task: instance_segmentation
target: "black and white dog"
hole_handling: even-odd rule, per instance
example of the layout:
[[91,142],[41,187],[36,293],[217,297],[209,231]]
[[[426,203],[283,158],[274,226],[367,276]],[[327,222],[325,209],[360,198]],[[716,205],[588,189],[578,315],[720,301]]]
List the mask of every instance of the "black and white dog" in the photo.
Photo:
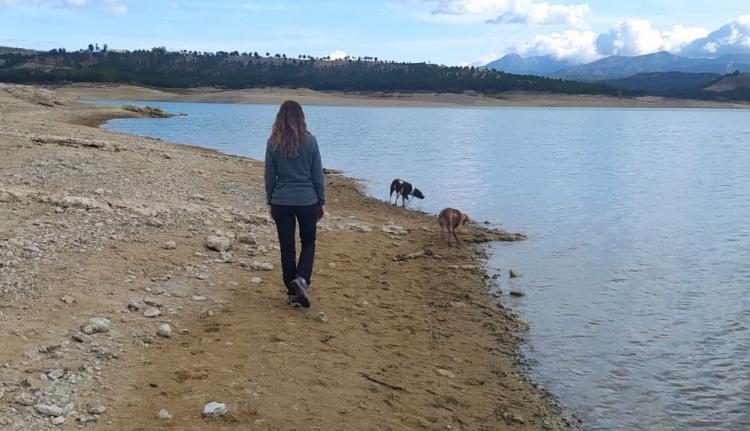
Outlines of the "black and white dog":
[[402,199],[402,207],[406,208],[406,203],[409,199],[412,196],[419,199],[424,199],[425,197],[419,189],[415,188],[409,183],[400,179],[395,179],[391,184],[390,188],[390,192],[389,203],[391,203],[390,199],[393,197],[394,191],[396,195],[396,198],[392,205],[397,205],[399,195]]

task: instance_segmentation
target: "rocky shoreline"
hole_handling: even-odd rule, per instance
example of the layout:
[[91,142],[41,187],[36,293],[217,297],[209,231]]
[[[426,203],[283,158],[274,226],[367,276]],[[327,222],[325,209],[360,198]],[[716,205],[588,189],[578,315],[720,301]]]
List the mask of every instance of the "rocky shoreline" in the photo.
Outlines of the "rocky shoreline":
[[[319,256],[312,293],[315,303],[310,311],[288,310],[277,282],[275,231],[267,216],[262,187],[262,162],[150,139],[112,133],[92,127],[107,118],[149,115],[131,110],[83,105],[44,89],[0,84],[0,344],[0,430],[80,429],[142,430],[161,429],[477,429],[563,429],[566,425],[549,396],[529,382],[517,366],[519,335],[526,326],[485,291],[482,255],[473,245],[451,248],[438,241],[437,226],[433,217],[393,208],[363,195],[353,180],[329,174],[330,214],[321,225]],[[470,227],[466,243],[519,239],[523,236]]]

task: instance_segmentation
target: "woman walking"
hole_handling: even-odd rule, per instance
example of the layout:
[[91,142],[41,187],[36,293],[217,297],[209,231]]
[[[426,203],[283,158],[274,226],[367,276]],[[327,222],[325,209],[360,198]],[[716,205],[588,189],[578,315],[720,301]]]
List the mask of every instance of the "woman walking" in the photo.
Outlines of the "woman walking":
[[[324,176],[320,154],[316,138],[308,131],[303,110],[299,103],[292,101],[286,101],[281,106],[274,123],[271,135],[268,140],[265,161],[265,183],[267,199],[271,216],[275,222],[278,234],[284,283],[286,287],[289,306],[310,308],[309,287],[313,270],[317,222],[325,215]],[[295,246],[295,231],[298,223],[302,250],[297,261]]]

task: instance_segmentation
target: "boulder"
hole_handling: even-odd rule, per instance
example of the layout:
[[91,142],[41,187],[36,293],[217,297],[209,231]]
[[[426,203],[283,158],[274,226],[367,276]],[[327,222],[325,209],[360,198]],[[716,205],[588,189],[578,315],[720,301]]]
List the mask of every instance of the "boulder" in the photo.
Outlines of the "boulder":
[[204,417],[209,418],[217,418],[225,416],[228,412],[228,408],[225,404],[216,402],[212,402],[205,405],[202,412]]
[[96,200],[90,198],[74,196],[64,196],[60,202],[59,205],[64,208],[71,208],[92,209],[100,207]]
[[206,241],[206,248],[220,252],[225,252],[229,250],[232,245],[232,239],[222,236],[218,236],[214,235],[215,236],[209,236]]
[[158,335],[164,338],[170,338],[172,333],[172,329],[170,325],[165,323],[165,324],[160,325],[157,331],[157,335]]
[[88,335],[102,333],[106,333],[110,331],[110,320],[106,318],[102,317],[97,317],[93,318],[90,318],[84,326],[83,324],[82,331]]
[[39,413],[46,416],[58,417],[63,414],[63,409],[57,405],[51,404],[35,404],[34,409]]

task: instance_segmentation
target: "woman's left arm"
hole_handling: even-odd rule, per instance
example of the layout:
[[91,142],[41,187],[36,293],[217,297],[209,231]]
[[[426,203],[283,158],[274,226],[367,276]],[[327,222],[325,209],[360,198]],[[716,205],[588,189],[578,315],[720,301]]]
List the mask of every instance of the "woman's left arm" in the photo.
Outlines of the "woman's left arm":
[[270,143],[267,148],[265,159],[265,173],[264,171],[265,188],[267,200],[267,203],[270,207],[273,193],[277,180],[277,175],[275,162],[273,158],[273,152]]
[[312,178],[316,193],[318,197],[319,203],[321,206],[325,205],[325,183],[324,174],[319,148],[316,141],[315,150],[313,155],[312,168]]

